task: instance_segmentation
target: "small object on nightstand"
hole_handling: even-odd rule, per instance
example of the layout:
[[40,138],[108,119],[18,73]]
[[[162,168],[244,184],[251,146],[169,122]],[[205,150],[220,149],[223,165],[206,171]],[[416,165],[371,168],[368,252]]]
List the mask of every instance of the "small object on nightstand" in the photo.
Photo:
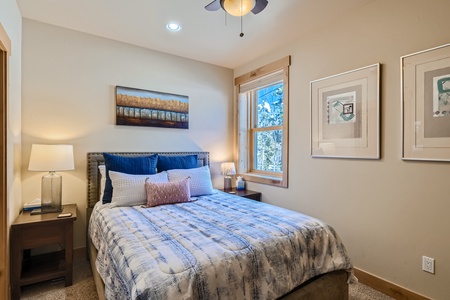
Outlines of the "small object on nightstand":
[[58,218],[64,218],[72,216],[72,213],[62,213],[58,215]]
[[240,175],[239,177],[238,175],[236,182],[236,189],[237,191],[241,191],[245,190],[245,183]]
[[26,211],[32,211],[33,209],[37,209],[41,208],[41,199],[39,198],[37,198],[32,201],[23,205],[23,210]]

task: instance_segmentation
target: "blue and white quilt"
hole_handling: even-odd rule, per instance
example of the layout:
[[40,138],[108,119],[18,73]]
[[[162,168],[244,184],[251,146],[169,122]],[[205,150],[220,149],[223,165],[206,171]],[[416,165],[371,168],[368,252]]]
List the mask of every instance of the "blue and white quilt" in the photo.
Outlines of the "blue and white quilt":
[[106,286],[105,291],[107,299],[275,299],[287,293],[302,283],[315,276],[339,269],[351,270],[352,266],[344,246],[333,228],[319,220],[303,214],[267,204],[220,192],[216,194],[198,197],[198,201],[147,208],[137,206],[111,208],[98,202],[90,219],[89,233],[98,253],[96,267]]

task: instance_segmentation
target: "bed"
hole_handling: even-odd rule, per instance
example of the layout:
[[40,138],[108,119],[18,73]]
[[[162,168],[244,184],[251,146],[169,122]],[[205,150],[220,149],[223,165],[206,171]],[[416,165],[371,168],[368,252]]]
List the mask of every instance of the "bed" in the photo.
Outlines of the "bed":
[[[339,237],[332,227],[314,218],[282,208],[236,196],[216,190],[204,195],[197,195],[186,202],[149,207],[142,205],[112,207],[112,204],[102,204],[101,195],[103,187],[99,167],[106,163],[103,153],[88,153],[88,203],[87,207],[88,225],[87,249],[98,293],[100,299],[327,299],[348,300],[348,283],[354,279],[351,262]],[[146,157],[156,154],[160,157],[173,158],[189,156],[195,156],[197,167],[179,173],[190,174],[187,186],[191,185],[191,193],[198,192],[191,182],[196,182],[197,170],[209,169],[209,152],[199,152],[127,153],[104,154],[130,158]],[[179,170],[167,170],[174,179]]]

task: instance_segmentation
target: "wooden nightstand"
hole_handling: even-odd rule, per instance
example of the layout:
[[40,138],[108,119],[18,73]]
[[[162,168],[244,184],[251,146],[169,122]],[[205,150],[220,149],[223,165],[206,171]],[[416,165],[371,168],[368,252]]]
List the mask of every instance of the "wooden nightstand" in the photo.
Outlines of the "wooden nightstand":
[[261,195],[263,195],[259,192],[254,191],[250,190],[242,190],[238,191],[234,188],[230,189],[232,190],[226,190],[220,189],[223,191],[232,194],[242,197],[258,201],[261,201]]
[[[63,205],[63,213],[72,213],[72,217],[58,218],[59,213],[51,213],[36,215],[30,215],[30,212],[22,212],[11,226],[10,239],[10,258],[11,280],[11,300],[20,299],[21,287],[27,285],[38,282],[64,277],[66,286],[72,285],[73,257],[73,223],[77,217],[76,210],[78,205],[74,204]],[[27,258],[24,254],[24,250],[32,249],[55,244],[65,248],[60,251],[33,256]]]

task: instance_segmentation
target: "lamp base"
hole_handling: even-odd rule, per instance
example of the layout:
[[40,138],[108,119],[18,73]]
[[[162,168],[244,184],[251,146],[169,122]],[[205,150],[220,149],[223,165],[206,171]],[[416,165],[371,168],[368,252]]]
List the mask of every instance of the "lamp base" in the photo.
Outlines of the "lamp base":
[[41,186],[41,209],[42,213],[53,212],[60,212],[62,207],[61,203],[62,189],[62,177],[54,172],[52,171],[46,175],[42,177]]
[[224,191],[231,190],[232,188],[232,181],[230,176],[225,176],[224,179]]

